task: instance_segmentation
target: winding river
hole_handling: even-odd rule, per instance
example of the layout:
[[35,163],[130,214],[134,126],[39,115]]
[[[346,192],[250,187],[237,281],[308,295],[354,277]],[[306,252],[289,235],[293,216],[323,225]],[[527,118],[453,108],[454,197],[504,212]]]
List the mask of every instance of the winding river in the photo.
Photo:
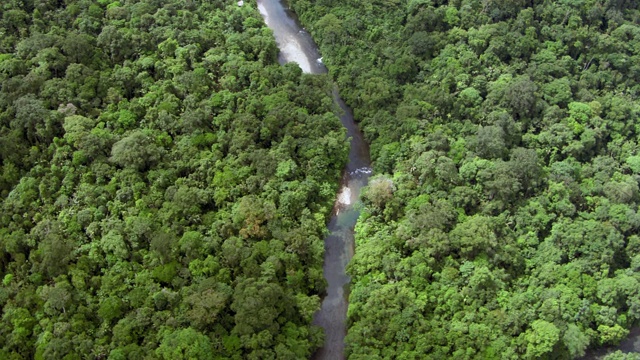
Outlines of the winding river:
[[[314,354],[313,359],[339,360],[345,358],[344,353],[346,329],[346,318],[348,303],[348,285],[350,280],[345,270],[354,253],[354,229],[359,213],[356,206],[362,187],[366,185],[368,178],[371,173],[370,164],[369,148],[355,122],[351,111],[342,100],[336,90],[333,94],[335,102],[342,109],[340,118],[350,140],[350,151],[341,187],[332,216],[328,225],[329,234],[325,239],[324,275],[328,286],[320,311],[315,314],[314,324],[323,327],[326,335],[324,346]],[[296,62],[306,74],[324,74],[328,71],[323,64],[317,47],[310,35],[301,27],[293,13],[279,0],[257,0],[258,8],[268,27],[272,29],[280,51],[279,58],[280,63]]]

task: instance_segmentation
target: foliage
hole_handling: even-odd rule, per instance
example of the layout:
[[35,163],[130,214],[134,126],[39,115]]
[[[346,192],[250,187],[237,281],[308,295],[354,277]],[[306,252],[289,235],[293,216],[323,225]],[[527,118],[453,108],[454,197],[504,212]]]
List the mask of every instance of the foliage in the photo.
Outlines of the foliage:
[[577,358],[590,346],[618,343],[640,319],[638,223],[640,151],[638,143],[640,32],[638,3],[626,1],[371,1],[293,0],[291,5],[319,43],[326,64],[369,141],[377,175],[364,195],[365,206],[356,230],[356,253],[350,265],[352,280],[348,318],[349,358],[464,359]]
[[296,65],[279,66],[273,34],[265,27],[254,3],[239,8],[235,1],[68,1],[13,1],[2,4],[0,27],[0,256],[1,358],[59,359],[306,358],[319,346],[321,332],[310,324],[324,286],[322,271],[324,227],[348,152],[348,144],[333,105],[329,77],[304,75]]

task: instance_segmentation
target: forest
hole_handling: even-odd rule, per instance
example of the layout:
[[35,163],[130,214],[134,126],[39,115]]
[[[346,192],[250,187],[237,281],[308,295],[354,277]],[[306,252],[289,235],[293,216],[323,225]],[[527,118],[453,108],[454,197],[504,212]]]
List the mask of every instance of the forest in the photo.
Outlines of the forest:
[[303,75],[298,65],[278,65],[276,44],[254,5],[239,7],[235,1],[83,0],[13,0],[0,3],[0,309],[0,359],[307,359],[323,340],[322,329],[309,326],[325,286],[322,272],[324,233],[349,148],[331,96],[333,86],[328,77]]
[[[364,194],[350,276],[347,347],[348,359],[569,359],[581,357],[590,348],[618,344],[640,320],[640,121],[640,3],[629,0],[339,0],[292,0],[288,1],[319,45],[330,75],[304,75],[296,64],[278,65],[276,43],[251,0],[243,6],[227,0],[8,0],[0,6],[0,359],[307,359],[323,342],[322,329],[310,325],[326,285],[322,275],[323,239],[349,148],[331,96],[335,80],[371,146],[375,174]],[[609,360],[631,360],[639,357],[615,352]]]
[[[640,10],[638,2],[625,0],[497,1],[449,0],[291,0],[292,7],[317,41],[327,65],[370,142],[375,175],[364,195],[364,204],[356,231],[356,252],[349,269],[352,279],[348,317],[348,359],[567,359],[581,357],[588,348],[617,344],[640,319],[640,243],[639,230],[640,132]],[[619,352],[610,359],[625,359]]]

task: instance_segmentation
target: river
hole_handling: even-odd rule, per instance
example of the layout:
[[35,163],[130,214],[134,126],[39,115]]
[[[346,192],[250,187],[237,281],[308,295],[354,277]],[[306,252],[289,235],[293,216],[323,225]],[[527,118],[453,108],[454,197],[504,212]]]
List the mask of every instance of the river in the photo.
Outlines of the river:
[[580,358],[580,360],[598,360],[603,359],[607,355],[616,351],[616,350],[620,350],[624,353],[636,352],[640,352],[640,327],[636,327],[631,329],[629,334],[627,338],[622,341],[619,346],[613,347],[606,347],[593,349],[589,349],[586,353],[584,357]]
[[[341,110],[340,119],[350,139],[350,150],[348,160],[332,216],[327,226],[329,232],[325,240],[324,276],[327,282],[327,288],[320,310],[315,314],[313,323],[325,329],[325,344],[312,357],[316,360],[337,360],[345,358],[344,354],[346,329],[346,318],[348,303],[348,286],[350,279],[346,272],[346,267],[354,252],[354,228],[359,214],[357,204],[362,187],[366,186],[371,171],[369,149],[353,117],[352,112],[340,98],[337,89],[333,94],[335,102]],[[317,47],[310,35],[301,27],[293,13],[280,0],[257,0],[258,8],[268,27],[272,29],[280,51],[278,61],[282,64],[292,62],[298,63],[303,72],[313,74],[324,74],[328,71],[323,64]]]

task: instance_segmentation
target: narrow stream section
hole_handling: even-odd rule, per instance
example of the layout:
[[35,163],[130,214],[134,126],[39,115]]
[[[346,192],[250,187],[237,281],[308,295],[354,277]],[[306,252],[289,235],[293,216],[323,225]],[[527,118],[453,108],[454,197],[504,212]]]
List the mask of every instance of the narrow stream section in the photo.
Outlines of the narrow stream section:
[[[355,205],[359,198],[361,189],[365,186],[371,173],[369,148],[355,122],[351,111],[340,98],[338,92],[334,91],[334,100],[342,110],[340,118],[350,140],[350,152],[340,191],[337,198],[333,214],[328,225],[329,234],[325,240],[324,275],[328,284],[326,296],[323,300],[321,310],[315,314],[314,324],[324,328],[326,336],[324,346],[314,355],[313,359],[339,360],[345,358],[344,353],[346,329],[346,318],[348,303],[348,285],[350,280],[345,269],[354,252],[354,229],[359,213]],[[316,74],[324,74],[328,71],[323,64],[317,47],[310,35],[301,27],[293,13],[279,0],[257,0],[258,8],[268,27],[272,29],[280,51],[279,63],[297,62],[305,73]]]
[[636,326],[630,330],[628,337],[621,342],[618,346],[611,346],[592,349],[587,350],[585,355],[578,360],[602,360],[608,355],[618,350],[622,351],[624,353],[640,352],[640,327]]

